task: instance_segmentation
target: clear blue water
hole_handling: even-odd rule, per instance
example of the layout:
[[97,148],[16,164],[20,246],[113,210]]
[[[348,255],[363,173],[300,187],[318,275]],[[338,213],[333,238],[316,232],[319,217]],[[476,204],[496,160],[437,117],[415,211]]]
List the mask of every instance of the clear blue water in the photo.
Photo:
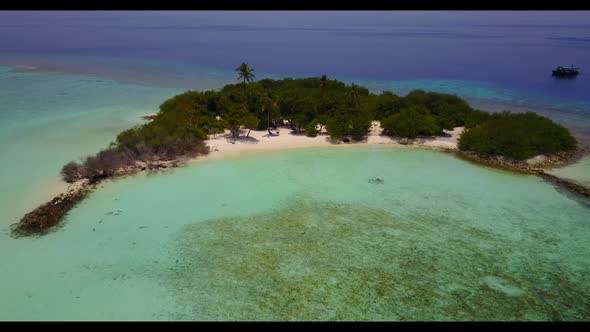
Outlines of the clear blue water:
[[156,113],[161,102],[182,91],[178,89],[162,88],[121,83],[110,79],[80,75],[53,73],[23,72],[7,67],[0,67],[0,154],[2,161],[0,201],[0,211],[2,211],[2,224],[17,220],[35,204],[39,204],[50,197],[59,179],[59,171],[65,163],[90,155],[107,146],[120,131],[143,122],[140,117],[143,115]]
[[[141,122],[139,116],[154,113],[163,100],[183,90],[217,88],[235,79],[232,69],[243,60],[255,65],[259,78],[326,74],[369,86],[374,90],[391,89],[402,93],[416,88],[461,94],[480,106],[496,110],[506,107],[540,110],[584,133],[590,133],[588,81],[584,73],[572,81],[555,81],[546,75],[552,67],[563,62],[588,67],[588,13],[425,13],[255,13],[154,13],[1,12],[0,17],[0,64],[35,68],[0,67],[0,247],[0,320],[284,319],[511,320],[585,320],[589,319],[589,207],[537,178],[474,166],[441,153],[380,149],[299,151],[200,164],[156,176],[141,175],[106,183],[69,215],[63,228],[42,238],[10,239],[7,226],[59,190],[58,173],[62,164],[105,148],[119,131]],[[561,172],[565,177],[588,181],[586,160]],[[366,181],[373,176],[386,180],[381,186]]]
[[[402,93],[418,88],[458,94],[469,99],[481,99],[499,104],[488,108],[527,106],[546,110],[561,110],[573,116],[558,116],[557,120],[589,136],[590,100],[590,80],[586,70],[590,70],[590,12],[419,12],[51,12],[0,12],[0,64],[29,65],[52,70],[89,74],[138,83],[188,89],[219,87],[234,80],[233,69],[244,60],[256,68],[259,77],[305,76],[325,74],[349,82],[365,84],[374,90],[390,89]],[[550,74],[554,66],[571,64],[581,67],[583,72],[574,80],[553,79]],[[583,117],[584,124],[579,127],[578,117]]]
[[[62,228],[41,238],[14,239],[0,238],[2,270],[0,319],[33,320],[263,320],[584,320],[588,318],[590,230],[590,208],[537,178],[475,166],[442,153],[414,150],[357,148],[274,153],[198,164],[155,176],[141,175],[106,183],[71,213]],[[382,185],[368,182],[374,176],[383,179]]]
[[590,101],[588,93],[590,82],[585,74],[574,81],[551,80],[550,69],[561,64],[575,64],[583,69],[590,68],[590,12],[573,12],[79,12],[25,13],[1,12],[0,50],[3,54],[18,52],[49,55],[54,54],[148,59],[214,67],[229,71],[242,61],[249,62],[262,72],[286,75],[317,75],[323,73],[337,77],[349,77],[357,79],[400,80],[433,79],[493,82],[509,89],[519,89],[541,95]]

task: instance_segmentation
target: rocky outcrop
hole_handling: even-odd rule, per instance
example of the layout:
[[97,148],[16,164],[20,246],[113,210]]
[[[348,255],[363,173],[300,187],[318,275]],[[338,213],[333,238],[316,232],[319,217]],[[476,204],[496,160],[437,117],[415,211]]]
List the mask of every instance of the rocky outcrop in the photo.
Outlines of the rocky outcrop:
[[107,177],[101,177],[97,180],[90,181],[89,179],[85,179],[77,181],[69,185],[65,193],[60,194],[48,202],[41,205],[32,211],[28,213],[18,222],[10,226],[13,237],[36,235],[42,235],[47,233],[54,229],[61,223],[71,209],[72,209],[78,204],[102,181],[109,178],[114,178],[138,173],[142,171],[148,171],[155,172],[166,169],[178,167],[185,162],[181,159],[163,161],[163,160],[144,162],[146,161],[137,161],[131,166],[118,169],[113,176]]
[[172,168],[175,168],[183,165],[186,160],[176,159],[174,160],[169,160],[143,161],[137,161],[131,166],[119,169],[115,174],[114,177],[118,177],[128,175],[132,175],[142,171],[155,171]]
[[547,173],[544,171],[558,167],[562,167],[575,162],[585,155],[589,150],[584,147],[580,147],[571,151],[566,151],[553,155],[547,155],[537,156],[524,161],[518,161],[497,156],[484,156],[468,151],[455,151],[455,155],[462,159],[482,165],[497,168],[509,170],[515,172],[540,176],[545,180],[553,184],[566,189],[575,194],[590,198],[590,189],[569,180],[563,179]]
[[12,235],[16,237],[33,235],[34,234],[44,234],[54,227],[58,225],[72,208],[85,198],[90,191],[90,184],[88,180],[81,180],[69,186],[66,192],[57,196],[50,201],[38,207],[34,210],[28,213],[17,223],[11,226]]
[[487,166],[510,170],[521,173],[534,174],[558,167],[562,167],[575,162],[581,158],[587,151],[584,147],[578,147],[580,148],[570,151],[565,151],[552,155],[541,155],[522,161],[506,158],[501,156],[487,155],[483,155],[473,152],[456,150],[455,155],[459,158],[479,164]]
[[140,117],[142,118],[142,119],[150,121],[155,119],[158,116],[156,115],[145,115]]
[[380,178],[372,178],[368,180],[369,183],[376,184],[383,184],[384,182],[384,180]]
[[399,144],[405,145],[409,145],[414,143],[414,140],[413,140],[409,138],[399,138],[398,141]]
[[590,198],[590,189],[571,181],[563,179],[547,173],[541,171],[537,174],[547,181],[553,184],[567,189],[571,192],[581,195],[585,197]]

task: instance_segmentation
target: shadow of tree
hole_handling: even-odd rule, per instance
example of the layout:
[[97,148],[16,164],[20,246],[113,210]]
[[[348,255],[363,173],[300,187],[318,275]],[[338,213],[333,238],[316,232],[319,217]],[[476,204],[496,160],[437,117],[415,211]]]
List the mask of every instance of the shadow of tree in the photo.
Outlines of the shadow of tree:
[[227,142],[234,144],[237,142],[251,144],[256,144],[260,141],[259,140],[255,138],[250,136],[248,137],[244,136],[240,136],[236,138],[232,137],[232,135],[230,134],[225,134],[227,135],[223,135],[223,136]]

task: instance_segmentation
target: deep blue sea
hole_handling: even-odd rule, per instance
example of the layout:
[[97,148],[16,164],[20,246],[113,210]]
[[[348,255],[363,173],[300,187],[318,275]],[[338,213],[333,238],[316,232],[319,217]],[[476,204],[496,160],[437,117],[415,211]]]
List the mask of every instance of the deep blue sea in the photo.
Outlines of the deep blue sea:
[[[220,70],[231,70],[244,60],[261,72],[295,76],[327,74],[339,78],[392,81],[405,80],[451,80],[487,82],[524,93],[590,102],[590,80],[585,72],[590,72],[590,12],[582,12],[408,12],[145,12],[0,12],[0,52],[7,57],[15,53],[26,53],[42,57],[56,55],[115,58],[169,62],[191,66],[216,68]],[[550,74],[554,66],[572,64],[581,67],[583,74],[574,80],[554,80]]]
[[[562,122],[583,133],[590,123],[590,64],[590,12],[478,11],[444,12],[413,11],[407,12],[295,11],[189,12],[81,12],[0,12],[0,64],[32,66],[40,69],[82,73],[160,86],[196,89],[218,87],[234,80],[233,70],[242,60],[252,65],[260,77],[293,77],[324,74],[346,81],[364,84],[377,91],[385,89],[400,93],[419,88],[458,94],[490,109],[531,108],[564,110],[573,116],[555,116]],[[581,74],[574,79],[554,79],[550,70],[559,65],[574,65],[581,68]]]

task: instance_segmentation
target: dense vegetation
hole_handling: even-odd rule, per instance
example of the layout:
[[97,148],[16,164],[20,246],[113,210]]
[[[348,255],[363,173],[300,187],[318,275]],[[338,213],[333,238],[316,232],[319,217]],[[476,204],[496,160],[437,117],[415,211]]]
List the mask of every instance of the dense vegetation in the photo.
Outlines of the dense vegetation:
[[561,151],[575,149],[577,142],[567,129],[549,119],[531,112],[514,114],[509,112],[505,112],[488,115],[488,120],[462,134],[459,141],[459,149],[468,150],[487,155],[500,155],[518,160],[524,160],[540,154],[553,154]]
[[457,96],[445,94],[416,90],[403,97],[397,96],[389,92],[373,97],[370,107],[373,111],[375,119],[380,120],[385,134],[398,137],[415,138],[421,136],[429,136],[442,135],[444,129],[449,130],[461,126],[472,127],[486,120],[488,113],[472,109],[466,102]]
[[389,92],[378,94],[370,93],[367,88],[330,79],[326,76],[297,79],[288,78],[280,80],[266,79],[256,81],[251,67],[244,63],[237,68],[239,83],[226,85],[220,90],[185,92],[167,100],[161,105],[159,113],[148,123],[122,132],[108,148],[80,162],[71,162],[62,169],[63,178],[69,183],[85,177],[93,181],[113,175],[118,168],[134,165],[137,161],[152,162],[194,156],[208,152],[208,147],[202,142],[210,136],[229,130],[233,139],[248,136],[251,130],[268,130],[269,135],[277,135],[270,130],[287,124],[293,133],[313,137],[323,133],[324,127],[333,140],[362,140],[367,134],[373,120],[381,121],[385,135],[409,138],[444,134],[443,130],[461,126],[471,128],[461,141],[461,148],[483,153],[500,154],[515,158],[524,158],[536,152],[548,152],[571,147],[574,141],[566,130],[553,124],[550,120],[537,116],[527,115],[523,117],[503,115],[495,116],[473,109],[458,96],[414,90],[406,96],[399,96]]

